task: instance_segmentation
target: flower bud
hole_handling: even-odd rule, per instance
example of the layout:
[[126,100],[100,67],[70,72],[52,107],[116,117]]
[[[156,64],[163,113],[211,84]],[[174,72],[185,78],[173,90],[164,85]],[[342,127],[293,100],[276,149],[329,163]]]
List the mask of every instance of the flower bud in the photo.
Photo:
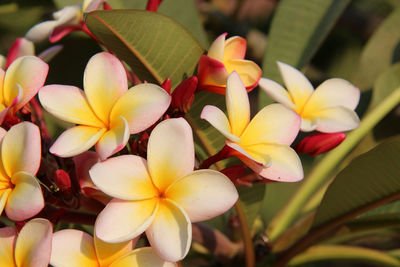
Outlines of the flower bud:
[[64,192],[65,191],[69,190],[71,187],[71,181],[68,173],[61,169],[57,169],[59,170],[56,170],[53,177],[54,181],[60,190]]
[[161,85],[162,88],[169,94],[171,94],[171,82],[170,78],[165,79],[164,81]]
[[179,109],[179,111],[186,113],[188,112],[194,100],[194,95],[197,88],[198,80],[196,76],[193,76],[185,80],[176,87],[172,94],[171,108],[175,109]]
[[345,133],[339,132],[335,133],[319,133],[310,135],[301,140],[299,144],[294,149],[299,153],[308,154],[312,156],[316,156],[325,152],[329,151],[339,145],[346,137]]

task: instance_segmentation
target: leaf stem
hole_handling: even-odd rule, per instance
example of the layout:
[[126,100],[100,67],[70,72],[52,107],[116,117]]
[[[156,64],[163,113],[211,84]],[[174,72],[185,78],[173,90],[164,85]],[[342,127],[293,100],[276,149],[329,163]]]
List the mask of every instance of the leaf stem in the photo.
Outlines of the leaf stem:
[[296,218],[304,205],[310,197],[326,180],[338,164],[360,141],[363,137],[367,135],[374,126],[400,102],[400,88],[398,88],[388,96],[375,108],[366,115],[357,129],[353,130],[343,142],[343,143],[330,152],[321,160],[319,164],[314,167],[307,178],[294,195],[280,212],[274,217],[266,231],[267,235],[272,242],[276,240],[292,223]]
[[242,204],[240,200],[238,200],[235,204],[234,206],[240,223],[240,227],[242,235],[243,242],[245,253],[245,266],[248,267],[254,267],[255,265],[255,254],[254,250],[250,231],[249,226],[246,219]]

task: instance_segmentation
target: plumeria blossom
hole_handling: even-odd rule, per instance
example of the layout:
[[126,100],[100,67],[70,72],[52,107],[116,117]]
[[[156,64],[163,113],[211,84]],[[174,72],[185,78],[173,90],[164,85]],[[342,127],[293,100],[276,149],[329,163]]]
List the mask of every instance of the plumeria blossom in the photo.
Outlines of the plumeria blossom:
[[252,120],[250,120],[250,108],[248,96],[245,88],[238,74],[234,71],[229,77],[227,83],[226,98],[226,102],[228,117],[217,107],[208,105],[204,107],[200,117],[206,120],[228,139],[225,144],[237,152],[237,156],[248,166],[261,176],[273,180],[287,182],[293,182],[303,179],[303,172],[300,160],[297,154],[289,145],[293,142],[299,131],[300,125],[300,117],[294,112],[279,104],[272,104],[260,110]]
[[50,260],[52,241],[52,225],[47,219],[37,218],[26,223],[18,234],[16,229],[13,227],[6,227],[0,228],[0,266],[11,267],[47,267]]
[[106,243],[102,241],[95,236],[93,237],[86,233],[79,230],[71,229],[64,229],[53,234],[52,247],[52,252],[50,264],[55,267],[109,267],[139,266],[144,267],[171,267],[177,265],[174,263],[166,262],[162,260],[154,253],[150,247],[142,248],[133,250],[139,238],[119,243]]
[[178,261],[185,257],[190,247],[192,235],[191,223],[210,219],[228,210],[237,200],[238,194],[232,182],[222,173],[212,170],[203,170],[193,171],[194,165],[194,146],[192,132],[188,123],[182,118],[164,120],[154,128],[149,138],[147,153],[147,161],[139,156],[129,155],[118,156],[96,164],[90,171],[90,176],[97,187],[107,194],[114,197],[98,216],[95,225],[95,232],[99,239],[113,243],[126,241],[136,237],[145,231],[148,239],[155,252],[164,260],[172,262]]
[[314,90],[312,85],[304,75],[296,69],[282,62],[278,62],[279,69],[287,90],[277,83],[268,79],[262,78],[259,83],[260,87],[266,93],[274,100],[297,112],[302,117],[301,130],[307,132],[315,130],[317,131],[329,133],[347,131],[358,127],[360,122],[358,116],[354,111],[359,102],[360,94],[360,90],[345,80],[337,78],[329,79],[324,82]]
[[[20,57],[25,56],[35,56],[35,50],[34,43],[30,41],[25,38],[17,38],[11,46],[7,54],[7,57],[0,55],[0,68],[6,70],[11,64],[15,60]],[[48,62],[56,55],[60,52],[63,46],[61,45],[57,45],[50,47],[38,54],[38,57],[47,62]]]
[[172,97],[160,87],[149,83],[137,85],[128,90],[127,76],[122,63],[114,56],[109,53],[103,52],[95,55],[89,60],[84,73],[84,91],[74,86],[58,85],[49,85],[42,88],[39,92],[39,99],[42,105],[48,112],[61,119],[78,125],[67,130],[59,136],[50,149],[51,153],[61,157],[71,157],[86,151],[94,145],[102,161],[122,149],[126,144],[130,135],[143,131],[156,122],[168,108]]
[[224,33],[215,40],[210,47],[207,55],[201,55],[198,65],[199,90],[206,90],[221,94],[225,94],[225,89],[228,76],[234,71],[238,73],[248,91],[252,89],[257,85],[262,73],[262,71],[257,64],[252,61],[244,60],[246,49],[246,40],[237,36],[232,37],[227,40],[225,40],[227,34]]
[[4,129],[0,128],[1,145],[0,166],[0,215],[4,209],[7,215],[11,220],[20,221],[27,219],[37,214],[44,206],[44,201],[40,185],[35,177],[40,165],[41,155],[41,145],[40,132],[38,127],[32,123],[28,122],[23,122],[13,126],[7,133]]
[[34,56],[22,56],[24,57],[19,57],[13,61],[6,71],[0,68],[0,125],[3,121],[7,114],[13,115],[26,104],[36,95],[38,91],[43,85],[47,76],[49,65],[39,58]]
[[84,0],[83,5],[78,5],[66,6],[62,9],[52,14],[54,19],[54,20],[45,21],[38,24],[34,26],[26,33],[25,38],[31,41],[35,42],[39,42],[49,38],[51,42],[56,42],[62,38],[66,35],[73,31],[82,30],[84,24],[83,19],[83,14],[95,10],[97,10],[104,1],[105,0]]

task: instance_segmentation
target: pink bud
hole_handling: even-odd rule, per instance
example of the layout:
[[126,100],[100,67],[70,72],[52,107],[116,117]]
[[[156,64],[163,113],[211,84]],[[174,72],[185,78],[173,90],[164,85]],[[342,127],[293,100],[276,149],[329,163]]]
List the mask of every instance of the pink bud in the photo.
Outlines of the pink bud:
[[345,133],[340,132],[336,133],[319,133],[310,135],[301,140],[299,144],[294,149],[299,153],[308,154],[312,156],[316,156],[332,149],[341,144],[346,137]]
[[172,94],[171,108],[175,109],[179,109],[182,112],[187,113],[189,110],[194,100],[194,95],[197,88],[198,80],[196,76],[193,76],[185,80],[176,87]]
[[112,8],[110,4],[106,2],[103,2],[103,9],[106,10],[112,10]]
[[70,189],[71,187],[71,182],[70,177],[68,173],[61,169],[57,169],[59,170],[56,170],[53,177],[54,181],[61,191],[66,191]]
[[156,12],[158,8],[162,1],[163,0],[148,0],[146,7],[146,10],[154,12]]
[[24,38],[19,38],[15,40],[15,41],[12,45],[7,55],[6,64],[5,68],[7,69],[11,64],[13,61],[19,57],[29,55],[34,55],[34,46],[32,42]]
[[162,88],[169,94],[171,94],[171,82],[170,78],[165,79],[164,81],[161,85]]

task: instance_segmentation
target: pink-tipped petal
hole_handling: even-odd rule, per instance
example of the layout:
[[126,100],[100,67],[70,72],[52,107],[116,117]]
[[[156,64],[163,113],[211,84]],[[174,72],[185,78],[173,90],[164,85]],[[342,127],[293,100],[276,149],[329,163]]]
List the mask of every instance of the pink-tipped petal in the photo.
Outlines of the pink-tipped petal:
[[225,41],[225,40],[227,33],[223,33],[212,43],[208,51],[207,57],[208,56],[222,62],[224,57]]
[[133,267],[144,267],[148,266],[155,267],[179,267],[176,263],[169,262],[163,261],[165,260],[160,259],[158,255],[154,253],[154,250],[150,247],[142,247],[124,255],[124,256],[119,258],[109,266],[112,267],[124,267],[128,266]]
[[41,52],[38,56],[40,58],[46,62],[48,62],[53,58],[63,49],[63,45],[55,45],[48,48]]
[[49,21],[45,21],[38,24],[34,26],[25,34],[25,38],[33,42],[39,42],[44,40],[48,38],[53,30],[54,28],[58,26],[58,22],[53,20]]
[[75,156],[88,150],[99,140],[106,131],[106,128],[99,129],[94,127],[84,126],[75,126],[65,131],[59,136],[55,142],[50,148],[49,150],[51,153],[60,157],[70,157]]
[[118,98],[124,94],[128,89],[128,85],[126,72],[120,60],[111,54],[106,52],[102,52],[95,55],[90,59],[86,67],[84,75],[84,90],[90,105],[96,114],[105,124],[109,123],[111,109]]
[[271,98],[275,101],[282,104],[288,108],[293,109],[297,108],[296,107],[292,101],[290,96],[287,90],[286,90],[279,84],[274,81],[265,78],[261,78],[259,82],[259,85],[262,90]]
[[16,266],[48,266],[50,259],[52,244],[52,224],[48,220],[40,218],[35,218],[24,225],[19,234],[16,241],[15,252],[15,256]]
[[226,176],[219,172],[212,170],[199,170],[189,174],[175,183],[167,190],[165,194],[167,198],[172,200],[185,210],[189,217],[191,222],[195,222],[207,220],[217,216],[225,212],[232,207],[238,198],[237,190],[230,180]]
[[[5,107],[5,108],[4,107],[1,103],[0,105],[0,126],[4,121],[4,120],[6,117],[10,109],[10,107]],[[3,108],[5,109],[2,109],[1,111],[1,108]]]
[[15,228],[11,227],[2,227],[4,228],[0,228],[0,266],[11,267],[16,266],[14,260],[14,246],[17,235],[17,232]]
[[160,87],[154,84],[146,83],[148,84],[139,84],[129,89],[115,104],[111,112],[110,118],[112,120],[120,116],[124,117],[127,121],[130,129],[130,133],[133,134],[143,131],[151,126],[163,115],[169,106],[171,101],[171,96]]
[[107,243],[102,241],[96,236],[94,236],[94,244],[98,261],[100,266],[108,266],[110,265],[119,258],[125,254],[128,253],[133,250],[139,238],[135,238],[135,239],[119,243]]
[[98,154],[101,160],[104,160],[123,149],[127,143],[129,139],[130,134],[129,133],[129,127],[127,122],[125,118],[119,117],[113,121],[109,130],[105,132],[103,136],[97,142],[95,147]]
[[265,107],[257,113],[255,117],[251,121],[242,136],[242,144],[246,145],[262,143],[277,143],[290,145],[294,140],[299,132],[301,121],[300,116],[293,111],[280,104],[272,104]]
[[254,154],[258,154],[262,155],[265,154],[269,156],[271,160],[271,164],[267,167],[258,165],[252,161],[248,160],[242,158],[241,160],[252,169],[261,176],[268,179],[281,182],[295,182],[301,180],[304,176],[302,167],[301,162],[298,156],[294,150],[287,145],[275,144],[258,144],[251,147]]
[[132,239],[143,233],[151,224],[158,209],[158,199],[154,198],[152,199],[133,201],[128,201],[117,199],[112,199],[98,216],[95,225],[95,233],[99,239],[105,242],[114,243],[124,242]]
[[282,78],[291,96],[292,100],[295,104],[300,111],[313,93],[314,90],[312,85],[306,77],[298,70],[287,64],[281,62],[277,62]]
[[18,38],[12,45],[7,55],[7,60],[5,68],[8,68],[11,63],[16,59],[19,57],[24,56],[31,55],[35,55],[35,51],[34,44],[30,41],[24,38]]
[[193,171],[194,165],[194,148],[192,132],[191,128],[187,122],[182,118],[176,119],[168,119],[158,124],[153,130],[149,138],[147,154],[148,168],[152,179],[156,187],[161,191],[165,190],[168,186],[178,179]]
[[49,85],[42,88],[38,94],[40,102],[47,111],[59,119],[73,123],[97,127],[104,127],[104,123],[96,116],[87,101],[84,92],[80,89],[74,86],[58,85]]
[[262,74],[262,70],[261,69],[257,64],[252,61],[248,60],[230,60],[226,62],[225,61],[225,66],[228,73],[237,72],[239,75],[243,83],[247,90],[248,91],[249,91],[255,87],[258,83],[260,79]]
[[79,181],[80,186],[83,187],[96,187],[90,178],[89,171],[94,165],[100,161],[100,160],[97,153],[92,151],[89,151],[82,153],[74,157],[73,158],[76,174]]
[[225,47],[223,59],[224,62],[228,60],[237,59],[242,59],[245,57],[247,42],[246,44],[246,39],[243,38],[238,36],[234,36],[228,39],[227,39],[225,43]]
[[176,262],[184,258],[187,254],[190,247],[192,236],[192,232],[191,223],[187,215],[183,209],[176,204],[166,198],[165,200],[160,203],[157,213],[151,225],[146,231],[146,235],[152,247],[161,258],[167,261]]
[[348,108],[341,106],[336,106],[338,107],[333,107],[322,110],[315,114],[319,119],[317,128],[316,129],[317,131],[330,133],[335,132],[339,132],[348,131],[356,128],[359,126],[360,122],[358,115],[352,110]]
[[3,138],[1,149],[1,157],[4,168],[8,176],[11,177],[16,173],[20,171],[26,172],[32,175],[35,175],[39,169],[41,157],[41,140],[39,128],[35,124],[28,122],[23,122],[13,126]]
[[225,93],[226,82],[228,77],[228,73],[223,63],[206,55],[202,55],[199,60],[198,67],[198,75],[199,85],[198,90],[205,90],[213,92],[224,95]]
[[239,76],[235,71],[229,75],[227,82],[226,95],[226,103],[229,120],[230,123],[231,133],[235,135],[240,137],[247,126],[250,120],[250,105],[246,89],[243,84]]
[[52,247],[52,252],[51,257],[50,264],[56,267],[98,267],[99,265],[96,255],[93,238],[88,234],[82,231],[73,229],[66,229],[57,232],[53,234]]
[[201,113],[200,118],[205,120],[207,121],[222,134],[227,138],[232,141],[235,142],[240,142],[241,140],[239,137],[231,133],[231,128],[228,119],[224,113],[225,112],[221,111],[218,107],[208,105],[203,108],[203,109]]
[[112,158],[105,161],[95,164],[89,171],[91,178],[97,187],[110,196],[126,200],[138,200],[151,198],[158,195],[158,191],[153,185],[147,170],[146,160],[138,156],[130,155],[124,155]]
[[11,181],[15,186],[12,191],[8,198],[5,208],[6,213],[9,218],[15,221],[22,221],[32,217],[38,213],[43,209],[44,205],[44,201],[40,185],[39,184],[35,177],[25,172],[18,172],[12,176]]
[[9,107],[18,93],[16,86],[18,84],[20,85],[23,91],[23,96],[21,100],[14,108],[15,111],[21,108],[26,104],[36,95],[38,91],[43,85],[47,76],[48,71],[49,67],[44,61],[37,57],[31,56],[24,56],[16,59],[9,67],[6,72],[4,79],[4,84],[3,91],[5,104]]
[[49,41],[52,43],[56,43],[57,42],[67,35],[74,31],[78,31],[82,29],[82,27],[80,26],[68,26],[62,25],[62,26],[54,28],[49,37]]
[[315,91],[307,103],[305,107],[304,113],[307,113],[308,108],[315,109],[323,109],[338,106],[343,106],[353,110],[357,107],[360,97],[360,90],[349,82],[343,79],[335,78],[327,80],[317,87]]

